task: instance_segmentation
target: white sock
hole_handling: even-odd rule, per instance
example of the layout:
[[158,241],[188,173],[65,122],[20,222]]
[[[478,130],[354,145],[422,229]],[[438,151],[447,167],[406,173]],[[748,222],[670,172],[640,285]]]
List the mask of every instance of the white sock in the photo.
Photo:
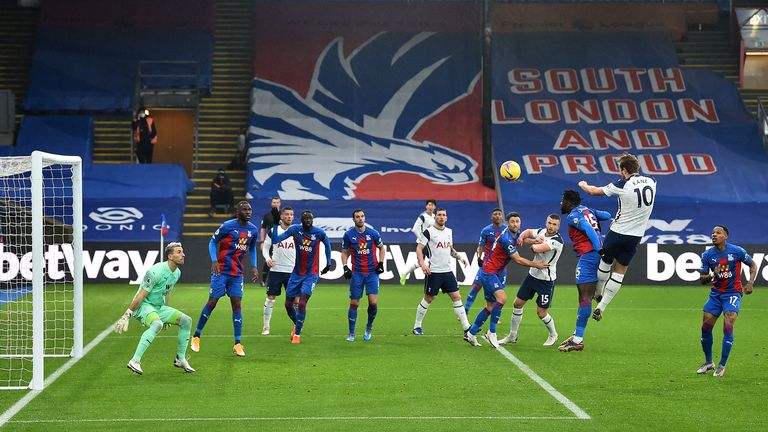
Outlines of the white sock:
[[598,296],[603,294],[605,287],[605,285],[609,278],[611,273],[612,264],[605,263],[601,258],[599,265],[597,274],[598,280],[596,286],[596,290],[595,295]]
[[417,305],[416,318],[414,328],[422,327],[422,322],[425,316],[430,305],[426,300],[422,299],[418,306]]
[[509,337],[512,338],[516,337],[517,333],[523,317],[523,308],[513,308],[510,328]]
[[618,292],[622,286],[624,275],[614,272],[606,283],[605,288],[602,299],[597,307],[603,312],[607,306]]
[[463,330],[468,330],[470,326],[467,317],[462,301],[460,299],[453,301],[454,312],[459,319],[462,325]]
[[264,304],[263,315],[263,327],[270,327],[270,322],[273,311],[275,300],[266,299]]
[[579,337],[574,335],[572,341],[577,344],[582,342],[583,341],[583,337]]
[[547,314],[547,315],[540,319],[544,323],[548,330],[550,335],[552,335],[556,334],[556,330],[554,320],[551,316],[551,315]]

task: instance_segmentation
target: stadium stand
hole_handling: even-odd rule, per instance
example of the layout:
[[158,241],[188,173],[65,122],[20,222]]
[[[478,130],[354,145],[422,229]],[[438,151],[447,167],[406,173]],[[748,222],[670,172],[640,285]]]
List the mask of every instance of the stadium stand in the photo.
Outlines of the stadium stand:
[[[161,61],[169,63],[153,65],[151,72],[155,77],[153,83],[185,88],[196,84],[208,90],[211,84],[211,67],[213,16],[213,3],[205,0],[153,2],[148,0],[122,1],[118,8],[114,3],[94,0],[77,0],[65,2],[45,2],[41,8],[39,24],[28,92],[23,108],[29,111],[132,111],[136,90],[139,61]],[[168,82],[166,75],[178,73],[180,65],[175,61],[196,61],[199,66],[199,82]]]
[[91,117],[82,115],[74,116],[35,116],[27,115],[23,119],[15,147],[0,147],[0,156],[19,156],[30,155],[34,150],[38,150],[53,153],[80,156],[86,166],[91,164],[93,151],[93,121]]

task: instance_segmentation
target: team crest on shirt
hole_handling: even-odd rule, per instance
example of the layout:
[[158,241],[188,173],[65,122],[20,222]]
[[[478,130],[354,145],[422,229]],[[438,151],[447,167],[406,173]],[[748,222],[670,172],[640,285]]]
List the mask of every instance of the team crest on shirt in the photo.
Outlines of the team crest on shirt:
[[734,261],[734,258],[732,254],[728,254],[728,261]]

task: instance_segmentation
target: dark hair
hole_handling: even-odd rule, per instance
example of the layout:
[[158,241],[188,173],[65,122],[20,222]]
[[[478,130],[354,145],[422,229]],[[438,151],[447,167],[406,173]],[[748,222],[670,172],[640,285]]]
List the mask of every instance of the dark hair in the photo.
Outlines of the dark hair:
[[182,247],[182,244],[179,242],[171,242],[166,245],[165,249],[165,253],[166,259],[167,259],[169,255],[173,254],[176,247]]
[[618,160],[618,165],[620,170],[624,169],[630,174],[639,173],[639,160],[633,155],[628,153],[624,153]]
[[291,211],[293,210],[292,207],[288,206],[284,207],[283,206],[280,210],[280,212],[281,214],[286,211],[290,210]]
[[498,208],[494,208],[491,213],[500,212],[502,212],[503,213],[501,209],[497,207]]
[[238,208],[242,207],[246,205],[250,206],[250,203],[246,200],[242,200],[238,202],[237,205]]
[[446,212],[447,215],[447,212],[446,208],[442,207],[440,207],[435,209],[435,214],[436,214],[441,211],[442,211]]
[[432,199],[428,199],[425,201],[425,205],[431,203],[435,205],[436,206],[437,206],[436,201],[437,200]]
[[302,210],[301,217],[302,217],[306,214],[307,214],[313,217],[313,214],[311,210],[304,210],[303,212]]
[[518,212],[512,211],[508,213],[507,214],[505,219],[507,222],[510,218],[515,217],[520,218],[520,214]]
[[271,200],[276,200],[281,201],[281,198],[279,197],[272,197]]
[[726,234],[728,237],[729,235],[729,230],[726,226],[719,224],[715,225],[716,229],[718,227],[722,229]]
[[553,213],[548,215],[548,218],[550,218],[554,220],[560,220],[560,216],[556,214]]
[[565,201],[574,205],[575,206],[577,206],[581,204],[581,196],[578,191],[572,190],[565,190],[562,197],[563,201]]
[[362,209],[358,208],[357,208],[353,210],[352,217],[354,219],[356,213],[361,212],[364,214],[364,211]]

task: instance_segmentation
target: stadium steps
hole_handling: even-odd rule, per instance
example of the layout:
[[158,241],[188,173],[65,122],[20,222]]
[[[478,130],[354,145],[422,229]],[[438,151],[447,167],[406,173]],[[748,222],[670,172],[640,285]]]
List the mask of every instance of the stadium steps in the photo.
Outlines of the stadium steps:
[[94,117],[94,138],[93,163],[99,163],[118,164],[131,162],[131,114],[96,114]]
[[[188,193],[184,217],[184,236],[195,237],[209,237],[229,215],[218,213],[214,218],[208,217],[210,185],[219,168],[226,168],[237,155],[237,138],[240,128],[248,125],[250,109],[250,93],[252,77],[252,24],[253,4],[252,0],[216,0],[216,22],[213,61],[212,88],[210,95],[201,100],[199,111],[198,143],[199,147],[197,168],[193,171],[191,178],[195,185],[194,189]],[[245,198],[246,177],[245,170],[228,170],[236,201]]]
[[[734,82],[738,87],[740,74],[739,63],[739,49],[737,35],[732,39],[729,32],[727,18],[723,17],[718,25],[701,27],[691,26],[683,39],[675,44],[679,62],[682,68],[698,70],[711,70]],[[739,87],[742,100],[753,116],[757,116],[758,101],[768,102],[768,89],[746,89]]]
[[9,89],[14,92],[15,100],[17,127],[22,117],[22,103],[27,91],[30,70],[38,21],[39,9],[35,7],[19,7],[16,1],[2,0],[0,4],[0,89]]

